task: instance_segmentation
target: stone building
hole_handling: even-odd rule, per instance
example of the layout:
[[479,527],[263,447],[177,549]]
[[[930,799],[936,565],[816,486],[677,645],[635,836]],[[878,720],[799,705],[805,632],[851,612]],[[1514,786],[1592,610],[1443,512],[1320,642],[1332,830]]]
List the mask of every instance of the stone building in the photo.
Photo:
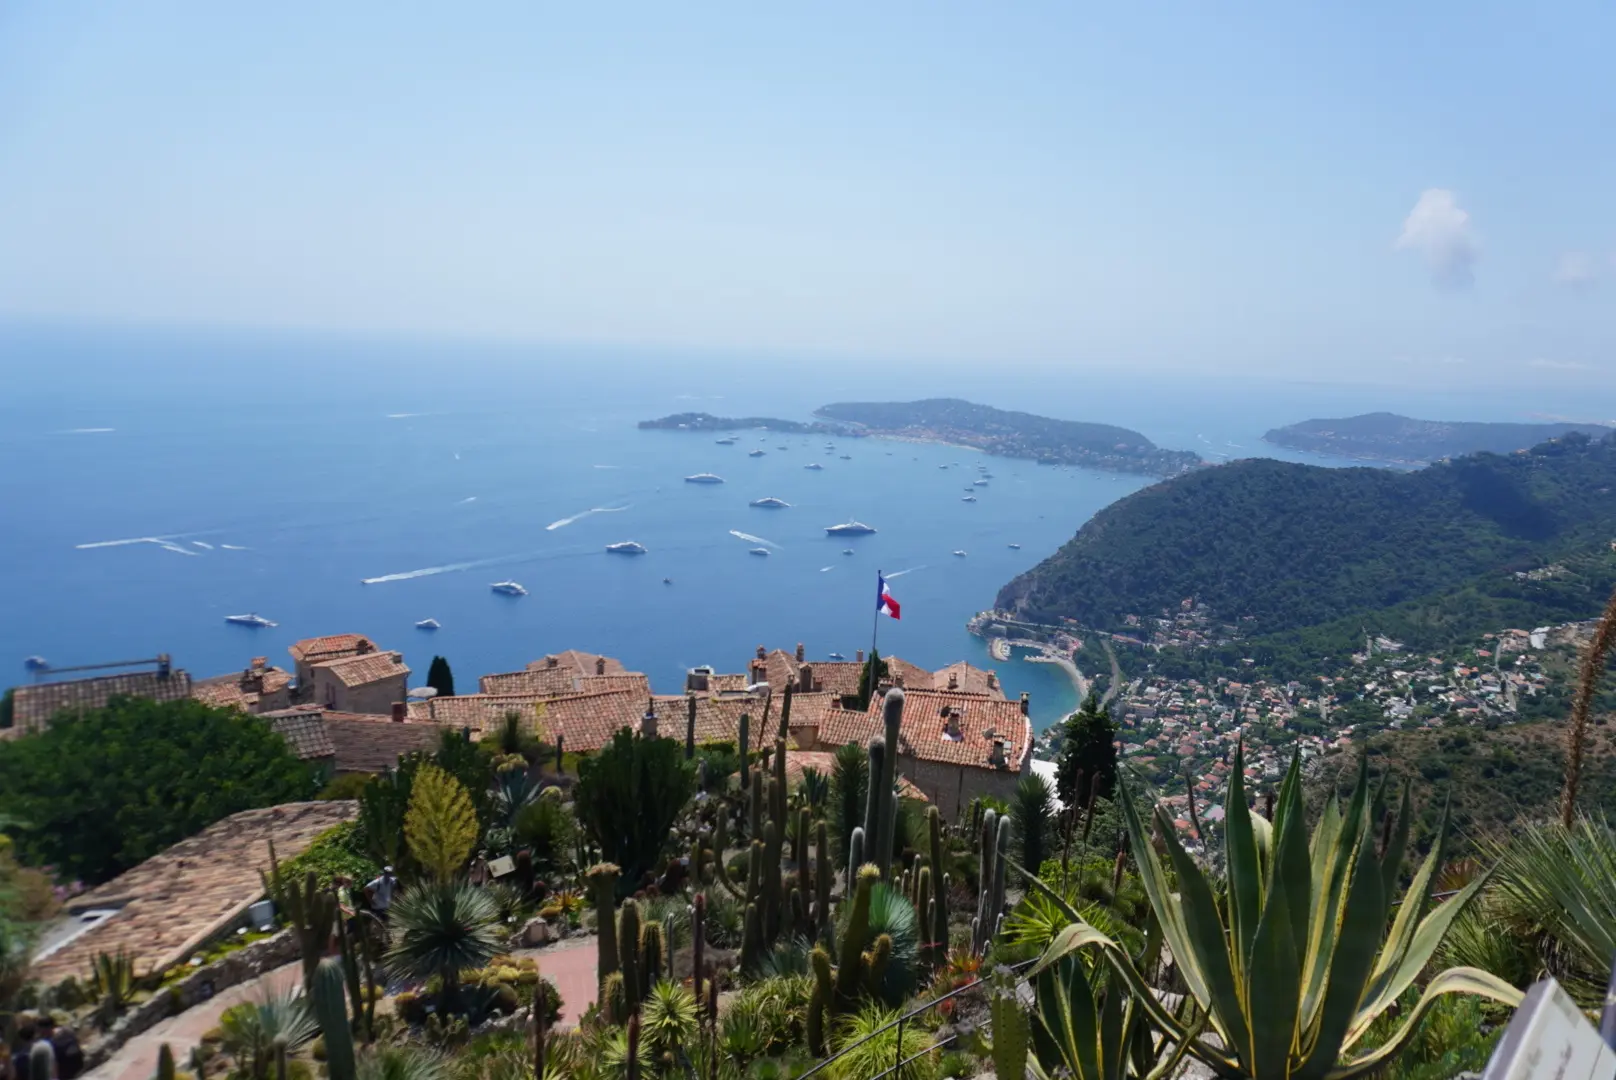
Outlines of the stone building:
[[156,658],[154,670],[114,674],[82,679],[38,683],[15,688],[13,700],[13,725],[8,731],[12,737],[41,730],[59,713],[76,713],[102,708],[114,696],[130,696],[165,702],[192,697],[192,680],[185,671],[173,667],[167,655]]
[[308,700],[306,695],[314,680],[313,669],[314,665],[377,652],[378,648],[373,641],[364,635],[349,633],[304,639],[294,643],[288,650],[294,661],[294,672],[303,700]]
[[409,670],[401,653],[394,651],[369,651],[359,654],[310,665],[311,683],[300,694],[303,700],[336,711],[390,716],[394,704],[406,701]]
[[268,663],[267,657],[254,657],[241,673],[194,681],[193,696],[204,703],[216,707],[233,707],[254,715],[291,707],[291,674]]

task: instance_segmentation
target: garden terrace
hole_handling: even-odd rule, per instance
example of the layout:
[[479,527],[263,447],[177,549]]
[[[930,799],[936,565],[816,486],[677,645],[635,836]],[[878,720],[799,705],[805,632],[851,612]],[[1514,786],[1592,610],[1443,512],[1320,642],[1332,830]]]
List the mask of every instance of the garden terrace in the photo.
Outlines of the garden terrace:
[[264,893],[258,871],[268,865],[271,842],[279,858],[289,858],[303,851],[318,834],[357,815],[357,805],[349,800],[295,803],[237,813],[72,901],[71,914],[116,908],[116,913],[37,960],[33,976],[46,987],[68,976],[85,977],[96,954],[126,950],[138,957],[140,969],[167,967],[184,960],[210,937],[228,928]]

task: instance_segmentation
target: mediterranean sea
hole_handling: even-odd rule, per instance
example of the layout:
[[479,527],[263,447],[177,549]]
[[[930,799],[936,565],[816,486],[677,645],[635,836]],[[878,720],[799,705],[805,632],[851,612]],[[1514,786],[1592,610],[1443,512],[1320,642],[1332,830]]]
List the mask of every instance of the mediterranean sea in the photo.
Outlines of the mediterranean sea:
[[[824,363],[595,347],[474,345],[276,333],[15,328],[0,330],[7,386],[0,408],[0,668],[18,683],[32,654],[60,667],[168,655],[198,678],[229,673],[261,654],[288,668],[287,646],[301,637],[355,631],[404,652],[419,684],[434,653],[448,658],[464,693],[478,678],[569,647],[606,653],[647,674],[658,692],[677,692],[689,666],[741,671],[756,646],[805,649],[817,660],[870,647],[877,571],[886,572],[904,618],[880,623],[880,649],[932,668],[960,659],[999,670],[1009,696],[1028,691],[1040,727],[1075,707],[1074,689],[1054,665],[994,662],[963,626],[1007,581],[1059,548],[1092,514],[1152,479],[1038,465],[948,446],[862,439],[743,432],[732,447],[707,434],[637,430],[637,421],[684,410],[803,419],[824,402],[951,396],[1058,417],[1116,423],[1215,461],[1258,455],[1319,462],[1260,442],[1264,430],[1303,419],[1385,409],[1438,418],[1524,419],[1534,412],[1609,419],[1616,402],[1382,390],[1241,380],[1190,381],[837,360]],[[854,518],[876,528],[868,537],[828,538],[824,528]],[[258,630],[225,623],[225,615],[257,613],[279,625]],[[648,548],[642,557],[607,555],[604,546],[633,539]],[[492,594],[488,585],[511,578],[529,590],[521,599]],[[724,477],[721,486],[682,482],[699,471]],[[789,509],[750,508],[760,497],[785,499]],[[435,633],[413,627],[427,617],[442,623]],[[994,478],[975,488],[979,464]]]

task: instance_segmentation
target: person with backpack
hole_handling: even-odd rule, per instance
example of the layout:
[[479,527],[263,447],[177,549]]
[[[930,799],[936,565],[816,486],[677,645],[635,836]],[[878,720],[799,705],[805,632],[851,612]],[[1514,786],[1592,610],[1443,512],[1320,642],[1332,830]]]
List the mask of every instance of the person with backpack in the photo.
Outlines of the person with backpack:
[[69,1027],[56,1025],[52,1016],[48,1013],[40,1016],[39,1029],[40,1038],[49,1041],[54,1053],[57,1080],[73,1080],[81,1074],[85,1064],[83,1051],[75,1032]]

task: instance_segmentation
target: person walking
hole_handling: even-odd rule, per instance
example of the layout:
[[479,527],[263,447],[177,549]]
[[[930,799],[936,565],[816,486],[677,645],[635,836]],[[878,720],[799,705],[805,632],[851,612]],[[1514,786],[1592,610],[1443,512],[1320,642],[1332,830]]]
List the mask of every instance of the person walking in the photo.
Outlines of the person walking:
[[364,891],[372,910],[384,924],[388,921],[390,905],[398,887],[398,879],[394,876],[392,865],[386,865],[379,876],[367,884]]

